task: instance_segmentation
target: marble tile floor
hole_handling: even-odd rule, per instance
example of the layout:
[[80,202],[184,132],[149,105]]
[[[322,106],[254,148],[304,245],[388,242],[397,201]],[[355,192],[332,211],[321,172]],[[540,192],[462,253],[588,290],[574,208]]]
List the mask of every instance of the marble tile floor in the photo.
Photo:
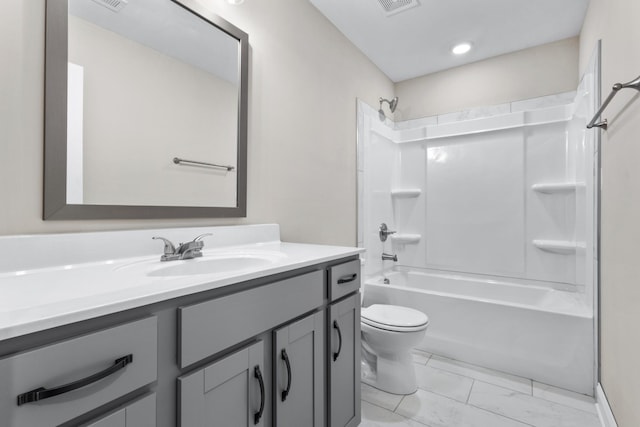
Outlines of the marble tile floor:
[[601,427],[593,398],[557,388],[512,375],[421,352],[416,350],[414,356],[419,391],[409,396],[399,396],[386,393],[367,385],[362,384],[362,422],[359,427],[551,427]]

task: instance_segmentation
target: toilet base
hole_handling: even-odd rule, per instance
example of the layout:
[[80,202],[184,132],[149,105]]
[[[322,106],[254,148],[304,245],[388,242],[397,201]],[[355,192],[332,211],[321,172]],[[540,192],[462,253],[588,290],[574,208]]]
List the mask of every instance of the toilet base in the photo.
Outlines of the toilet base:
[[368,365],[368,369],[362,369],[362,377],[361,379],[364,383],[391,394],[404,395],[415,393],[417,389],[416,376],[412,357],[410,353],[397,354],[387,357],[375,355],[363,348],[363,363]]

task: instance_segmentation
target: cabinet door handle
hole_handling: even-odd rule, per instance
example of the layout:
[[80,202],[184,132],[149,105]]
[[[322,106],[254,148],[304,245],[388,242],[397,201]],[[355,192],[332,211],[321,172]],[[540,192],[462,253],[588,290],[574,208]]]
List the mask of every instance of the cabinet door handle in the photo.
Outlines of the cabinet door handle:
[[260,394],[261,398],[260,403],[260,407],[257,413],[254,414],[254,424],[258,424],[263,414],[265,402],[265,390],[263,378],[260,369],[257,364],[254,369],[254,377],[258,380],[260,389]]
[[358,275],[357,273],[352,273],[354,274],[342,276],[338,279],[337,284],[343,284],[355,281],[356,280]]
[[35,402],[73,391],[89,385],[107,377],[126,367],[128,364],[132,363],[132,354],[116,359],[113,365],[106,369],[82,379],[60,386],[54,388],[48,389],[41,387],[19,395],[17,397],[17,405],[20,406],[27,403]]
[[339,344],[337,352],[333,352],[333,361],[335,362],[338,358],[341,352],[342,344],[342,336],[340,328],[338,323],[335,319],[333,323],[333,328],[337,331],[339,340]]
[[286,349],[283,348],[281,352],[281,358],[285,363],[287,371],[287,384],[286,388],[282,391],[281,396],[281,401],[284,402],[289,394],[291,387],[292,377],[291,366],[290,361]]

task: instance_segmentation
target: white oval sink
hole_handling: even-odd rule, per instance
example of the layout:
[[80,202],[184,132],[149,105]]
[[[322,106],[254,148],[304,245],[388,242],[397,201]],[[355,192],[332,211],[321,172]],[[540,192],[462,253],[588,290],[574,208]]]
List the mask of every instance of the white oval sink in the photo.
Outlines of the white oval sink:
[[182,261],[171,261],[165,266],[153,270],[147,273],[148,276],[159,277],[194,275],[215,274],[234,272],[266,266],[275,262],[267,257],[245,256],[230,256],[228,257],[217,257],[213,258],[209,257]]

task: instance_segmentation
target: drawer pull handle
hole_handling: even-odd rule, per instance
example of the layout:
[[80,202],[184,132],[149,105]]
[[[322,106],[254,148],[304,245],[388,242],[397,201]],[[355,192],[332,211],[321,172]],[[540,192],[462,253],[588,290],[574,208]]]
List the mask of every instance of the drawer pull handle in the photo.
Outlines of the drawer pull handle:
[[337,320],[334,320],[333,324],[333,328],[337,331],[339,340],[338,351],[333,353],[333,361],[335,362],[338,358],[341,352],[342,344],[342,335]]
[[260,394],[261,398],[260,403],[260,407],[257,413],[254,414],[254,424],[258,424],[263,414],[265,403],[265,388],[263,378],[260,369],[258,365],[256,365],[254,371],[254,377],[258,380],[260,389]]
[[89,385],[107,377],[126,367],[128,364],[132,363],[133,354],[128,355],[117,359],[112,366],[104,370],[82,379],[57,387],[49,389],[41,387],[17,396],[17,405],[20,406],[27,403],[40,401],[46,399],[59,395],[70,392]]
[[287,371],[287,384],[286,388],[282,391],[281,396],[281,401],[284,402],[289,394],[291,387],[292,377],[291,366],[290,361],[286,349],[283,348],[281,352],[281,358],[285,363]]
[[338,279],[337,284],[343,284],[355,281],[357,278],[357,273],[352,273],[354,274],[342,276]]

